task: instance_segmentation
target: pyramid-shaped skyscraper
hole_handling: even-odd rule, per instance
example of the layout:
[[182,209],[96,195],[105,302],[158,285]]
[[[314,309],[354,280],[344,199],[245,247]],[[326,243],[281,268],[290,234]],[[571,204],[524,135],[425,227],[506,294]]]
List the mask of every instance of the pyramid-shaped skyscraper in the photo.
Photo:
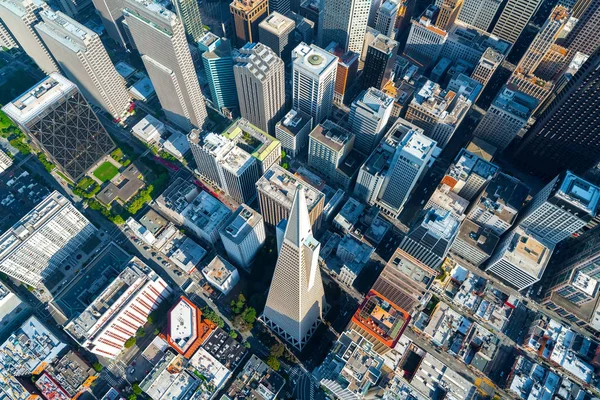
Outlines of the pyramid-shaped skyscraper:
[[303,189],[299,188],[296,192],[285,231],[262,319],[276,333],[297,349],[301,350],[315,331],[322,319],[323,308],[326,303],[320,271],[318,263],[320,244],[313,236]]

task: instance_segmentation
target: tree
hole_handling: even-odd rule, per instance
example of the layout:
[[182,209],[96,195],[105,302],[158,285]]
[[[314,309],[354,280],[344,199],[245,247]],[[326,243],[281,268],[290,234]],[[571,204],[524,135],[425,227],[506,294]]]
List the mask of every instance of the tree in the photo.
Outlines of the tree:
[[126,398],[129,400],[137,400],[137,395],[133,394],[131,394]]
[[135,337],[131,337],[125,341],[124,346],[126,349],[131,347],[136,344],[136,339]]
[[138,395],[142,394],[143,390],[142,390],[137,382],[136,382],[132,384],[132,390],[134,394]]
[[246,342],[243,343],[243,346],[248,349],[252,346],[251,345],[250,343],[246,341]]
[[103,366],[98,362],[93,363],[93,369],[97,372],[101,372],[103,368]]
[[272,356],[276,358],[280,358],[284,354],[285,350],[285,348],[281,343],[277,343],[270,347],[270,356]]
[[232,330],[229,332],[229,336],[234,339],[236,339],[238,337],[238,333],[236,331]]
[[275,371],[279,371],[280,367],[280,363],[278,359],[272,356],[269,356],[266,361],[266,364],[270,367]]
[[205,318],[211,321],[221,328],[225,327],[225,323],[223,319],[211,308],[208,305],[202,308],[201,309],[202,313]]
[[157,315],[156,311],[153,311],[148,315],[147,319],[147,323],[151,325],[155,323],[157,319]]
[[238,296],[237,300],[232,300],[231,303],[231,309],[234,314],[238,314],[243,313],[246,302],[246,298],[241,292]]
[[145,329],[142,327],[140,327],[136,332],[135,336],[137,337],[135,338],[140,338],[145,336],[146,334]]
[[245,322],[249,324],[253,324],[255,322],[256,318],[256,311],[254,308],[250,307],[244,311],[243,318]]

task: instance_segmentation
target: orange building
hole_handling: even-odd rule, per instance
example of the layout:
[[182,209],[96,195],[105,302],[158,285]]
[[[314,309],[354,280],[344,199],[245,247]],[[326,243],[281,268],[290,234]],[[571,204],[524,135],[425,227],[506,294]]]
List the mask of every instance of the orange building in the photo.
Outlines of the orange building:
[[344,52],[341,46],[334,42],[332,42],[325,50],[338,57],[338,64],[336,73],[336,77],[334,93],[334,101],[338,104],[343,104],[344,98],[348,87],[351,86],[357,74],[359,61],[359,54],[351,51]]
[[204,318],[200,309],[184,296],[181,296],[180,300],[169,310],[168,317],[168,323],[166,333],[166,340],[172,348],[185,357],[189,359],[212,333],[216,329],[217,325],[211,321]]
[[365,299],[353,316],[348,328],[356,331],[368,340],[375,346],[372,348],[380,354],[384,354],[395,346],[406,328],[411,318],[409,313],[393,303],[381,294],[374,290],[370,290]]
[[258,42],[259,38],[258,30],[260,22],[266,18],[269,14],[269,2],[266,0],[234,0],[230,5],[230,11],[233,16],[235,27],[237,42],[238,47],[242,47],[248,42],[253,43]]

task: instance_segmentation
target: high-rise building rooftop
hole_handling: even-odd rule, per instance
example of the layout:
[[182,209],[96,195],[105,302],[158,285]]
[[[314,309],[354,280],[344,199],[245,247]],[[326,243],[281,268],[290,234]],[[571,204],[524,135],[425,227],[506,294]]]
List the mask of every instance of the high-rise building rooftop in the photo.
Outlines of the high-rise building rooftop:
[[260,24],[261,29],[267,30],[278,36],[279,35],[288,31],[289,30],[294,28],[295,24],[293,20],[281,14],[274,12],[262,21]]
[[509,84],[504,87],[497,95],[493,102],[494,106],[519,117],[524,119],[528,119],[532,112],[537,108],[539,101],[533,97],[519,91],[513,86]]
[[235,141],[237,146],[243,148],[261,163],[267,159],[278,146],[280,146],[280,141],[252,124],[247,120],[243,118],[240,118],[228,127],[222,134],[226,138]]
[[347,143],[353,137],[352,133],[329,120],[327,120],[318,125],[311,131],[310,136],[312,139],[317,140],[326,146],[336,151],[342,150]]
[[245,205],[242,205],[240,210],[232,215],[225,224],[224,228],[221,232],[221,235],[226,237],[234,243],[238,243],[244,240],[250,231],[251,232],[257,224],[261,222],[262,218],[260,214],[249,207]]
[[309,71],[315,75],[319,75],[329,67],[333,63],[337,63],[338,61],[337,57],[313,44],[309,45],[305,43],[300,43],[292,52],[292,57],[294,65],[294,68],[300,68],[305,71]]
[[485,179],[491,179],[498,172],[499,167],[494,164],[483,159],[463,148],[456,158],[454,163],[448,169],[447,175],[457,180],[457,181],[464,180],[471,174],[473,173]]
[[423,108],[430,114],[436,117],[439,123],[451,125],[457,124],[461,121],[463,116],[471,106],[471,102],[465,97],[453,91],[442,90],[438,83],[428,80],[425,84],[415,95],[411,102],[411,106],[415,106]]
[[71,90],[77,86],[59,74],[52,74],[52,76],[44,80],[13,101],[8,103],[3,107],[3,111],[16,122],[23,125],[26,125],[43,112],[50,107],[59,99]]
[[265,192],[271,197],[275,198],[287,208],[290,209],[295,195],[296,190],[301,186],[304,190],[304,194],[306,198],[306,202],[309,212],[325,197],[323,193],[279,166],[274,165],[260,178],[256,185],[259,190]]
[[253,160],[251,156],[245,151],[238,147],[233,147],[221,160],[221,165],[227,170],[235,175],[241,175],[246,169],[251,167]]
[[282,60],[275,54],[271,48],[259,42],[254,43],[247,43],[244,47],[234,54],[234,59],[238,68],[244,68],[251,72],[256,78],[262,81],[267,79],[270,70],[276,65],[282,63]]
[[459,220],[449,211],[442,211],[431,209],[425,215],[421,223],[421,227],[426,229],[427,233],[431,236],[449,241],[455,236],[460,224]]
[[485,53],[488,48],[490,48],[505,56],[507,55],[512,47],[511,43],[487,32],[482,31],[460,21],[455,21],[454,25],[449,29],[448,36],[448,41],[453,41],[473,48]]
[[549,201],[559,203],[557,206],[561,207],[560,202],[563,201],[568,203],[593,217],[599,212],[600,196],[600,188],[581,178],[569,171],[567,171],[555,187],[549,197]]
[[410,131],[404,138],[402,141],[401,146],[404,152],[413,156],[418,159],[423,159],[427,157],[435,146],[437,142],[416,131]]
[[541,278],[547,265],[554,248],[541,241],[534,235],[528,233],[518,226],[511,234],[510,238],[510,242],[507,249],[503,252],[503,258],[508,262],[516,266],[521,270],[534,277]]
[[522,209],[529,192],[529,188],[519,181],[500,172],[486,187],[481,194],[478,201],[475,206],[483,209],[493,214],[501,220],[510,225],[514,222],[518,212]]

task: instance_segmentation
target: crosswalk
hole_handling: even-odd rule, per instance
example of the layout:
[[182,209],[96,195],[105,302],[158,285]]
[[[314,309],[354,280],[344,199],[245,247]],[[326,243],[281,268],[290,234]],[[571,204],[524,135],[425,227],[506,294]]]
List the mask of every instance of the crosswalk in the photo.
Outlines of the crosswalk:
[[124,386],[126,386],[127,382],[119,375],[115,375],[107,370],[103,370],[100,376],[100,379],[106,381],[111,387],[120,388]]

